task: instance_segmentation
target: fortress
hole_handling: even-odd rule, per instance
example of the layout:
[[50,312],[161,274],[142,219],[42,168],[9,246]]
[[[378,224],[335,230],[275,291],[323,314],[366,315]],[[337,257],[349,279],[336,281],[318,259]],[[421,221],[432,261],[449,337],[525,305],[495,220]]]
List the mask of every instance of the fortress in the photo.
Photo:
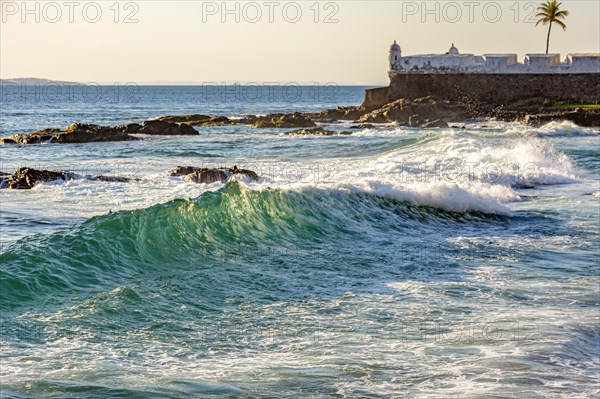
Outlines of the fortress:
[[557,101],[561,100],[572,101],[597,102],[600,98],[600,53],[568,54],[562,62],[559,54],[527,54],[521,63],[516,54],[461,54],[453,44],[445,54],[431,54],[407,56],[403,57],[400,46],[394,41],[390,48],[388,57],[390,85],[386,87],[366,90],[364,106],[378,106],[400,98],[413,99],[430,96],[443,100],[481,102],[496,105],[535,98]]

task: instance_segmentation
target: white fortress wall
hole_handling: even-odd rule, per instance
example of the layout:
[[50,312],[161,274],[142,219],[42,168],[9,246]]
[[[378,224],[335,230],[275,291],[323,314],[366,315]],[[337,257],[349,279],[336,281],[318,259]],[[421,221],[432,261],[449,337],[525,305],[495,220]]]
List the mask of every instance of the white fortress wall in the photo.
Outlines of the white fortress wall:
[[568,54],[563,62],[559,54],[526,54],[523,62],[519,62],[517,54],[485,54],[481,55],[467,54],[460,54],[454,44],[446,54],[433,54],[402,56],[400,47],[395,41],[390,50],[390,75],[401,73],[525,73],[533,74],[546,73],[600,73],[600,53]]
[[567,57],[571,65],[571,70],[574,72],[600,71],[600,56],[597,54],[569,54]]

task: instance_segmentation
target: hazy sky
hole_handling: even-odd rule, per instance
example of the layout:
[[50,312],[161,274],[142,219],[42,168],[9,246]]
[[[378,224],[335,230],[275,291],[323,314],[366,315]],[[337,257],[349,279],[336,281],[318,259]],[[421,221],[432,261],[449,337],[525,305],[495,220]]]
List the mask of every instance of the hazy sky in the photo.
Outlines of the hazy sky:
[[[535,27],[529,18],[538,2],[526,1],[321,1],[258,1],[254,2],[158,1],[83,1],[28,1],[26,11],[20,1],[0,0],[2,12],[0,30],[0,78],[35,77],[86,82],[144,82],[159,81],[204,82],[221,81],[260,82],[335,82],[339,84],[387,84],[387,50],[395,38],[405,55],[423,53],[444,53],[453,41],[462,53],[517,52],[520,59],[525,53],[545,51],[547,27]],[[554,25],[551,40],[551,52],[600,52],[600,0],[563,0],[563,7],[571,12],[566,33]]]

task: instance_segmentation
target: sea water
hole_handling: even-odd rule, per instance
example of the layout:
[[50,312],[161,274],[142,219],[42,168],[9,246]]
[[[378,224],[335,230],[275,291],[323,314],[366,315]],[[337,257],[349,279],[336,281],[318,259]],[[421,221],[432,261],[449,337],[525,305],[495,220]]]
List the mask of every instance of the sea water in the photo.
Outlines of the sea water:
[[[1,190],[0,323],[0,397],[15,398],[176,398],[201,397],[323,398],[458,397],[545,397],[588,398],[599,394],[600,340],[599,299],[600,131],[559,121],[540,127],[476,120],[442,129],[421,129],[388,124],[352,130],[350,122],[324,125],[329,129],[355,132],[349,136],[284,136],[285,129],[252,129],[244,125],[201,128],[199,136],[153,136],[134,142],[0,146],[3,173],[22,166],[71,171],[81,176],[102,174],[140,179],[130,184],[79,179],[39,184],[31,190]],[[0,137],[79,122],[109,125],[137,122],[161,115],[194,113],[235,117],[272,112],[311,111],[361,103],[364,87],[299,86],[259,86],[260,95],[251,100],[233,87],[100,87],[95,97],[78,86],[53,95],[12,89],[3,92]],[[261,175],[257,183],[243,178],[203,186],[167,174],[179,165],[248,168]]]

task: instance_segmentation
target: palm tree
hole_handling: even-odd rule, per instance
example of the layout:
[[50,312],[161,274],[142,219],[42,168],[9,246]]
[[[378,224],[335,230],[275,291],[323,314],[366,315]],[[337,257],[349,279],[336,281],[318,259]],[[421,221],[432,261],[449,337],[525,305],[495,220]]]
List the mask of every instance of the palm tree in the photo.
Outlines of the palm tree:
[[536,26],[541,23],[544,25],[549,24],[547,39],[546,55],[548,54],[551,29],[553,22],[560,26],[563,30],[566,30],[566,24],[562,21],[565,17],[569,16],[569,12],[565,10],[560,10],[561,3],[557,3],[557,0],[549,0],[541,4],[538,8],[539,13],[535,16],[541,18],[537,21]]

